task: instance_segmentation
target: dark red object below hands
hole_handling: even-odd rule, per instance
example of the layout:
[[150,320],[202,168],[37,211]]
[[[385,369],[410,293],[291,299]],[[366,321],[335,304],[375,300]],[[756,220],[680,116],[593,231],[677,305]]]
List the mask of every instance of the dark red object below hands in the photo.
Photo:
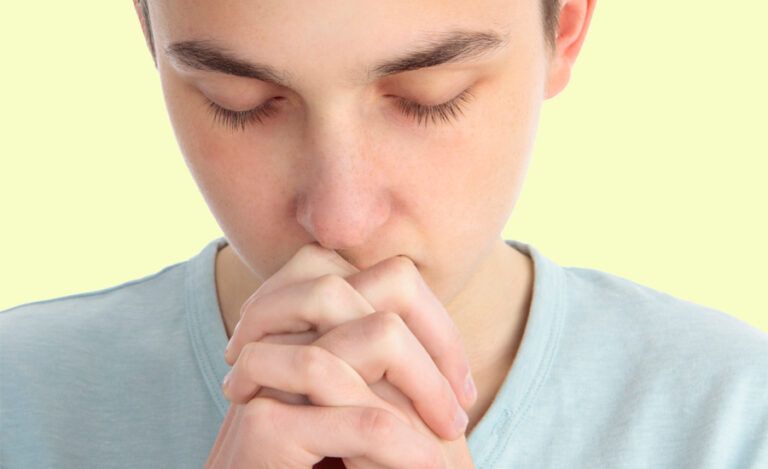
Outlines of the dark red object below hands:
[[342,458],[332,457],[326,457],[321,461],[313,466],[313,469],[345,469],[345,466],[343,462]]

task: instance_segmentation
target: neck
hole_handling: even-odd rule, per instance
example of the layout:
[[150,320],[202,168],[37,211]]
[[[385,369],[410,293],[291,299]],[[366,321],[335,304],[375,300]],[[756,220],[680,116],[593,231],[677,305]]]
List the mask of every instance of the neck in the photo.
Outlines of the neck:
[[499,240],[459,295],[446,307],[461,333],[478,392],[477,402],[468,412],[469,418],[467,435],[491,405],[513,362],[521,341],[530,308],[534,277],[533,262],[531,258],[506,244],[503,239]]

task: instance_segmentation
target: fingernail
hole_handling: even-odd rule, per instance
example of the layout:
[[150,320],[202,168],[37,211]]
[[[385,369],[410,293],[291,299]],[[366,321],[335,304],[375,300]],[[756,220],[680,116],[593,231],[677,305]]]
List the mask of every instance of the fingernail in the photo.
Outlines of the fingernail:
[[226,395],[227,393],[228,388],[231,374],[231,370],[230,372],[228,372],[223,381],[222,388],[223,393]]
[[471,372],[468,372],[466,377],[464,389],[465,396],[466,396],[469,402],[474,402],[477,394],[477,390],[472,377]]
[[454,425],[455,429],[461,433],[465,433],[464,432],[468,423],[468,416],[460,407],[457,411],[454,421]]

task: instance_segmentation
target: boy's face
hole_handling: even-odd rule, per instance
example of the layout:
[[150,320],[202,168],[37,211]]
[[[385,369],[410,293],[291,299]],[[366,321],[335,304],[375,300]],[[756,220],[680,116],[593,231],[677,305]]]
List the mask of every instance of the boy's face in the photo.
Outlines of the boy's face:
[[[205,199],[235,252],[262,279],[278,270],[301,245],[314,241],[337,252],[361,270],[398,253],[410,257],[441,300],[452,298],[487,257],[505,247],[500,234],[520,193],[535,137],[541,103],[546,98],[548,63],[537,0],[428,1],[396,0],[381,1],[235,0],[156,0],[150,7],[159,72],[172,125],[186,162]],[[367,70],[430,44],[424,38],[445,39],[438,31],[496,31],[506,42],[465,63],[446,64],[377,78]],[[174,58],[165,50],[177,42],[207,39],[242,60],[271,66],[289,82],[282,85],[187,66],[197,60],[215,66],[219,61],[204,59],[199,49],[186,47],[187,58]],[[468,89],[471,94],[447,123],[438,117],[417,119],[398,106],[398,98],[431,107],[448,101]],[[271,101],[269,114],[236,130],[214,116],[207,99],[234,111],[245,111]]]

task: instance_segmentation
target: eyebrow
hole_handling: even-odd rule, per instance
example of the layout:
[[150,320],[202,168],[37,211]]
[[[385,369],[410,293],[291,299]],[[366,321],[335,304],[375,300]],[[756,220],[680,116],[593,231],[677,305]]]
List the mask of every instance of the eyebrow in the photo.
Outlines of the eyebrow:
[[[368,81],[399,73],[437,66],[442,64],[467,62],[504,48],[509,42],[508,32],[452,30],[441,32],[432,32],[417,45],[410,48],[400,56],[375,65],[365,71]],[[238,57],[213,40],[186,40],[173,43],[165,48],[166,54],[184,67],[198,70],[213,71],[236,76],[255,79],[281,86],[290,86],[290,74],[281,72],[266,64],[253,63]]]

